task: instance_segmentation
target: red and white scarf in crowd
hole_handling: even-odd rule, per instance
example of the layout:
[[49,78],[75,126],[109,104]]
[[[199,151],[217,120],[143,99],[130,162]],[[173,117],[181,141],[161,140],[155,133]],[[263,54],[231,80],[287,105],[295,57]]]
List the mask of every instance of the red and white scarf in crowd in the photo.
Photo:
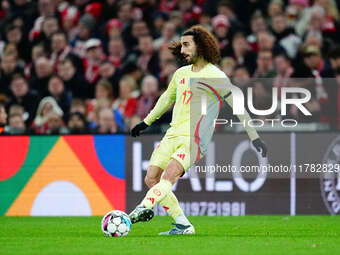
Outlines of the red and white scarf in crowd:
[[59,53],[53,52],[50,57],[50,64],[52,65],[54,73],[55,72],[57,72],[57,68],[59,61],[60,61],[66,58],[68,54],[72,51],[72,48],[70,46],[66,46],[63,51]]
[[103,58],[101,61],[102,62],[97,62],[91,61],[85,58],[83,58],[83,63],[85,75],[85,77],[90,84],[94,83],[99,77],[99,68],[100,64],[106,60],[106,58],[104,55]]

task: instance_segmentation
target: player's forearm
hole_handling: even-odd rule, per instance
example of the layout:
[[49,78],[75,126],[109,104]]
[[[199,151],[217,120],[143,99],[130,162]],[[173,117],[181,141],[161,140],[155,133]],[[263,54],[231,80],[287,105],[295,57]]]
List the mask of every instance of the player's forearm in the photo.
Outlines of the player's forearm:
[[161,117],[170,107],[173,104],[174,100],[175,99],[173,99],[166,94],[168,93],[164,92],[158,100],[155,106],[147,116],[144,120],[145,123],[150,126],[153,122]]
[[237,115],[241,123],[244,123],[244,126],[246,131],[248,135],[250,140],[252,141],[258,138],[259,138],[259,136],[255,128],[248,125],[248,124],[251,119],[247,111],[245,109],[245,113],[241,115]]
[[[241,114],[237,115],[241,123],[244,123],[244,127],[249,137],[249,139],[253,141],[254,140],[258,138],[259,138],[259,136],[255,128],[250,126],[249,127],[249,122],[251,119],[245,108],[244,110],[244,114]],[[233,98],[231,94],[226,98],[225,97],[225,101],[233,108]]]

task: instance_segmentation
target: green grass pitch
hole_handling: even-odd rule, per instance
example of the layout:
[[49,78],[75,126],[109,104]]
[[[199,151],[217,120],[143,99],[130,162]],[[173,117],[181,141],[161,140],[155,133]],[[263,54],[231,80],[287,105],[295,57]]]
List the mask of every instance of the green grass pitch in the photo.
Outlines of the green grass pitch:
[[196,229],[197,234],[193,236],[158,236],[158,232],[169,230],[171,221],[170,217],[155,217],[151,222],[135,224],[127,237],[117,238],[104,237],[100,229],[101,217],[0,217],[0,254],[144,254],[170,254],[174,255],[181,254],[246,254],[271,254],[283,254],[287,255],[294,254],[340,254],[340,216],[253,216],[231,217],[211,217],[199,216],[190,218]]

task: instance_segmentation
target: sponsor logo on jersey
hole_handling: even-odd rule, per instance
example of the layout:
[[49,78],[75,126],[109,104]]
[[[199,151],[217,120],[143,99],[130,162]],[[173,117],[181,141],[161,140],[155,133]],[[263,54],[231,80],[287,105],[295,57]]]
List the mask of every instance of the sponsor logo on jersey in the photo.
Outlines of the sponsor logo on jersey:
[[183,160],[184,160],[185,156],[185,154],[177,154],[177,158],[178,157]]

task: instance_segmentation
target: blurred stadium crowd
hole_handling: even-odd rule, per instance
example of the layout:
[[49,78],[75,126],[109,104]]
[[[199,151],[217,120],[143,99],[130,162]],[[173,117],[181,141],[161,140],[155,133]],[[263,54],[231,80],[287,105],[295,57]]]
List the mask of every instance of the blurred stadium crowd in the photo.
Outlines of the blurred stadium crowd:
[[[290,85],[305,87],[311,91],[312,97],[306,106],[313,115],[308,117],[302,116],[296,108],[290,107],[288,117],[304,122],[327,123],[331,129],[340,129],[340,50],[339,1],[331,0],[236,0],[137,0],[131,1],[105,0],[101,1],[81,0],[68,1],[62,0],[2,0],[0,7],[0,59],[0,101],[5,107],[7,114],[7,124],[4,128],[5,133],[12,134],[124,133],[146,116],[156,103],[157,99],[166,88],[174,72],[181,64],[176,61],[168,49],[171,41],[178,40],[185,29],[195,24],[201,24],[215,35],[221,50],[220,68],[231,78],[234,84],[246,91],[249,86],[253,88],[255,109],[268,109],[272,102],[272,89]],[[152,132],[161,132],[171,119],[171,108],[153,127]],[[279,111],[271,117],[280,116]],[[296,78],[293,83],[290,78]]]

